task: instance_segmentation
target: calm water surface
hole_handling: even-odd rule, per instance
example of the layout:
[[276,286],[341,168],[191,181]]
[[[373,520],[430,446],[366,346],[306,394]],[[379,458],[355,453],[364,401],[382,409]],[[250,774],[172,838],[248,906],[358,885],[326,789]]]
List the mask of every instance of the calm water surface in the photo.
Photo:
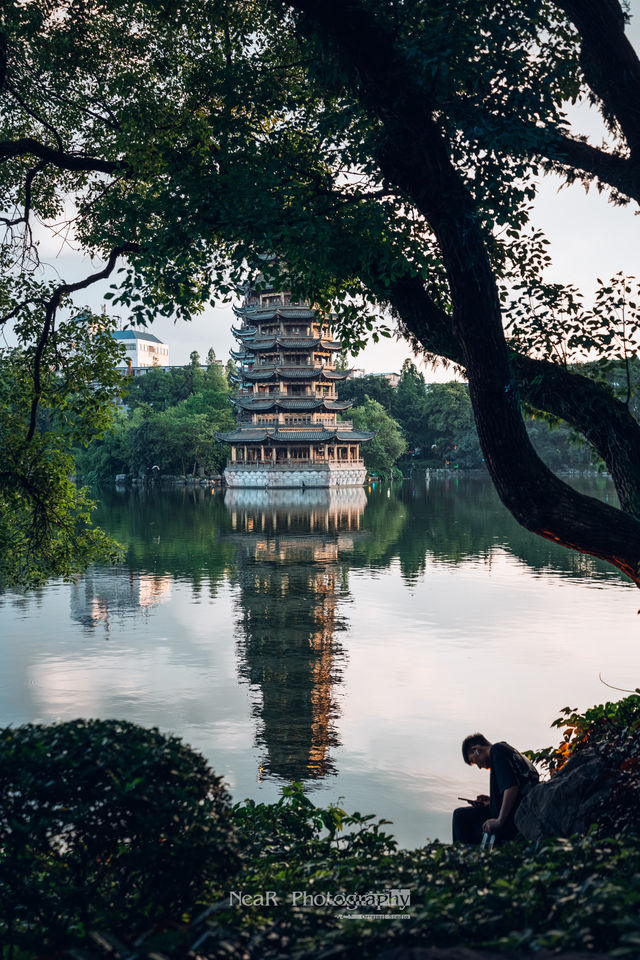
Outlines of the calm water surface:
[[[450,839],[450,812],[458,797],[487,791],[486,774],[464,766],[458,745],[467,733],[479,730],[523,748],[548,746],[558,738],[548,727],[562,706],[582,707],[623,695],[603,686],[598,675],[612,685],[634,688],[640,675],[639,594],[606,564],[565,551],[526,533],[505,513],[487,481],[456,478],[410,482],[371,491],[227,492],[226,496],[205,491],[105,491],[98,521],[126,546],[126,561],[119,569],[97,568],[73,584],[54,582],[33,593],[0,597],[0,724],[88,717],[120,717],[177,734],[204,753],[227,780],[234,798],[276,799],[283,781],[302,779],[319,804],[343,797],[346,807],[387,817],[402,845],[415,846],[430,838]],[[614,497],[604,479],[581,486],[594,496]]]

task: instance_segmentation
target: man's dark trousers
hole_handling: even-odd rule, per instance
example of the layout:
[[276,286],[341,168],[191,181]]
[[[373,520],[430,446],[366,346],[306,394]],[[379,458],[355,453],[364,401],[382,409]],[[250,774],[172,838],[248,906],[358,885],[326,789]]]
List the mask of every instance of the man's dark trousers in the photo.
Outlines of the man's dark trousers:
[[467,806],[453,810],[452,841],[470,844],[480,844],[482,837],[482,825],[490,816],[489,806],[483,806],[477,807]]

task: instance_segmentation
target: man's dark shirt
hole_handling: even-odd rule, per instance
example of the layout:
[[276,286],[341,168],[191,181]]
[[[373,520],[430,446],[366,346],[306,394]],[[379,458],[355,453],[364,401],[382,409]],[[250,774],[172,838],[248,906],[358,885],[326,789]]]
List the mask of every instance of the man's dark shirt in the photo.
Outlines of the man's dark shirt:
[[519,786],[518,797],[504,827],[500,832],[500,836],[504,838],[515,834],[514,816],[520,801],[539,780],[539,774],[530,761],[506,742],[501,741],[492,745],[489,753],[490,771],[490,810],[492,818],[499,818],[504,791],[513,786]]

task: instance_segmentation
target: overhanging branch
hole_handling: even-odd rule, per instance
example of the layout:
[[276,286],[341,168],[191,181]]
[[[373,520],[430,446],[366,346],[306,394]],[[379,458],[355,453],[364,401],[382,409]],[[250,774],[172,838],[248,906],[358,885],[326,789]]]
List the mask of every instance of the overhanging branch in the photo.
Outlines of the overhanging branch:
[[103,269],[81,280],[71,284],[62,284],[57,287],[47,303],[44,322],[36,347],[33,372],[34,390],[30,413],[29,425],[25,439],[26,444],[30,443],[35,433],[38,408],[42,394],[41,371],[43,355],[54,325],[56,313],[63,298],[80,290],[85,289],[97,282],[109,277],[115,267],[118,258],[124,254],[138,252],[140,248],[138,243],[125,243],[111,250],[106,264]]
[[640,60],[625,33],[625,16],[618,0],[554,0],[577,28],[581,38],[581,64],[588,84],[602,103],[605,113],[616,120],[626,140],[634,160],[640,156],[640,112],[638,108],[638,98],[640,94]]
[[80,172],[121,173],[126,165],[119,162],[110,161],[100,158],[66,152],[49,147],[32,138],[27,137],[12,141],[0,141],[0,161],[21,156],[34,156],[61,169]]

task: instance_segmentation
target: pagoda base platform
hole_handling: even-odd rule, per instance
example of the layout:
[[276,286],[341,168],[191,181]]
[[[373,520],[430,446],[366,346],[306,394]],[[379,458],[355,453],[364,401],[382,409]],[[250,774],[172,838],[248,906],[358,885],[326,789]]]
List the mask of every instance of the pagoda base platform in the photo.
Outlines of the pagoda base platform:
[[266,488],[271,489],[353,487],[362,487],[366,478],[366,470],[362,463],[324,463],[319,464],[307,463],[275,464],[229,464],[224,474],[227,486],[231,488]]

